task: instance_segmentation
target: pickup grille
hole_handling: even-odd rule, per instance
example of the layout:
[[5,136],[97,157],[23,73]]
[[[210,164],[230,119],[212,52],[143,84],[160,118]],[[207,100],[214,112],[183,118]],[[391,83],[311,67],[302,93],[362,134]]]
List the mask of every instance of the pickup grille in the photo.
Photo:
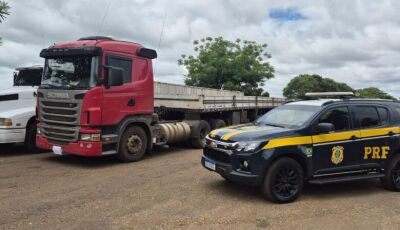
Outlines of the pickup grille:
[[225,163],[230,163],[230,157],[227,153],[215,150],[216,149],[210,149],[212,148],[205,147],[203,151],[204,156],[205,156],[210,159],[213,160]]
[[[78,140],[80,123],[80,116],[81,100],[74,99],[74,92],[68,91],[69,94],[72,99],[56,100],[44,97],[39,98],[40,114],[40,118],[39,116],[41,126],[40,126],[42,134],[44,137],[50,140],[63,143],[74,142]],[[46,91],[44,90],[43,95],[46,95]],[[80,90],[77,94],[82,93]]]

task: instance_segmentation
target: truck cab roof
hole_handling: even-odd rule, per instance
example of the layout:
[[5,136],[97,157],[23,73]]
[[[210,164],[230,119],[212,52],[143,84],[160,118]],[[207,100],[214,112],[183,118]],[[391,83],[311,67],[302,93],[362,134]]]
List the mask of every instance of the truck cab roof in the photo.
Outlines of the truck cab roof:
[[60,56],[67,55],[94,55],[96,56],[101,55],[101,51],[110,51],[128,54],[146,58],[153,59],[157,57],[156,51],[151,49],[146,48],[142,45],[137,43],[113,39],[109,37],[101,36],[90,36],[88,37],[81,38],[76,41],[69,42],[65,42],[61,44],[55,44],[46,49],[42,49],[40,56],[45,58],[50,57]]

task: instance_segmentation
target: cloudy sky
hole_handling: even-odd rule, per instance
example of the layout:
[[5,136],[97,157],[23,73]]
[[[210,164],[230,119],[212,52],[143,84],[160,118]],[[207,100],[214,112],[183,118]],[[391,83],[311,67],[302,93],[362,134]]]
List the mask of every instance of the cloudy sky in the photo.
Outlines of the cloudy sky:
[[265,88],[273,96],[282,96],[282,90],[289,81],[298,74],[315,73],[346,83],[355,88],[374,86],[400,97],[400,26],[400,0],[379,0],[340,0],[332,1],[305,0],[287,1],[283,0],[269,1],[255,0],[251,1],[237,0],[157,0],[153,1],[141,0],[61,0],[6,0],[11,6],[11,14],[0,26],[0,35],[3,39],[3,43],[0,47],[0,89],[10,86],[12,82],[12,72],[15,67],[40,64],[44,61],[38,56],[41,49],[55,43],[72,40],[89,35],[106,35],[125,40],[134,41],[158,50],[159,57],[156,62],[155,68],[156,80],[166,82],[183,83],[185,69],[176,64],[181,54],[191,54],[193,40],[209,36],[222,36],[228,39],[242,38],[268,44],[268,51],[272,56],[270,62],[276,68],[275,78],[266,82]]

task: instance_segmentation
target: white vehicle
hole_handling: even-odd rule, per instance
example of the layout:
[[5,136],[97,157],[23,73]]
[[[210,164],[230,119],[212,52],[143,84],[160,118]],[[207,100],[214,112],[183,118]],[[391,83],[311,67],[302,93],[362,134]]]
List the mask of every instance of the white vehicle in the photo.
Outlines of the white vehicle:
[[36,144],[36,122],[35,115],[37,86],[40,86],[42,72],[43,70],[42,66],[33,66],[31,67],[17,68],[14,74],[14,86],[6,89],[0,90],[0,144],[11,143],[24,143],[29,151],[37,151]]

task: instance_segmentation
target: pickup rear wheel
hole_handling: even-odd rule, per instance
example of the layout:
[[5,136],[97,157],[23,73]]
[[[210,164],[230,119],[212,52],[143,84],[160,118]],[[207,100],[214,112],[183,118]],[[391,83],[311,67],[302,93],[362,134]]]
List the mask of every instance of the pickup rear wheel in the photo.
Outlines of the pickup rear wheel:
[[400,154],[396,154],[391,160],[387,168],[385,177],[381,178],[381,181],[384,187],[389,190],[394,191],[400,191]]
[[131,162],[140,160],[144,155],[146,151],[147,145],[147,139],[145,131],[140,127],[136,126],[133,126],[128,128],[124,131],[119,144],[119,150],[117,156],[118,159],[122,162]]
[[281,158],[274,162],[268,170],[265,177],[264,182],[262,189],[263,194],[271,201],[278,203],[288,203],[294,201],[298,197],[301,192],[303,188],[304,182],[303,170],[299,163],[293,159],[289,158]]

